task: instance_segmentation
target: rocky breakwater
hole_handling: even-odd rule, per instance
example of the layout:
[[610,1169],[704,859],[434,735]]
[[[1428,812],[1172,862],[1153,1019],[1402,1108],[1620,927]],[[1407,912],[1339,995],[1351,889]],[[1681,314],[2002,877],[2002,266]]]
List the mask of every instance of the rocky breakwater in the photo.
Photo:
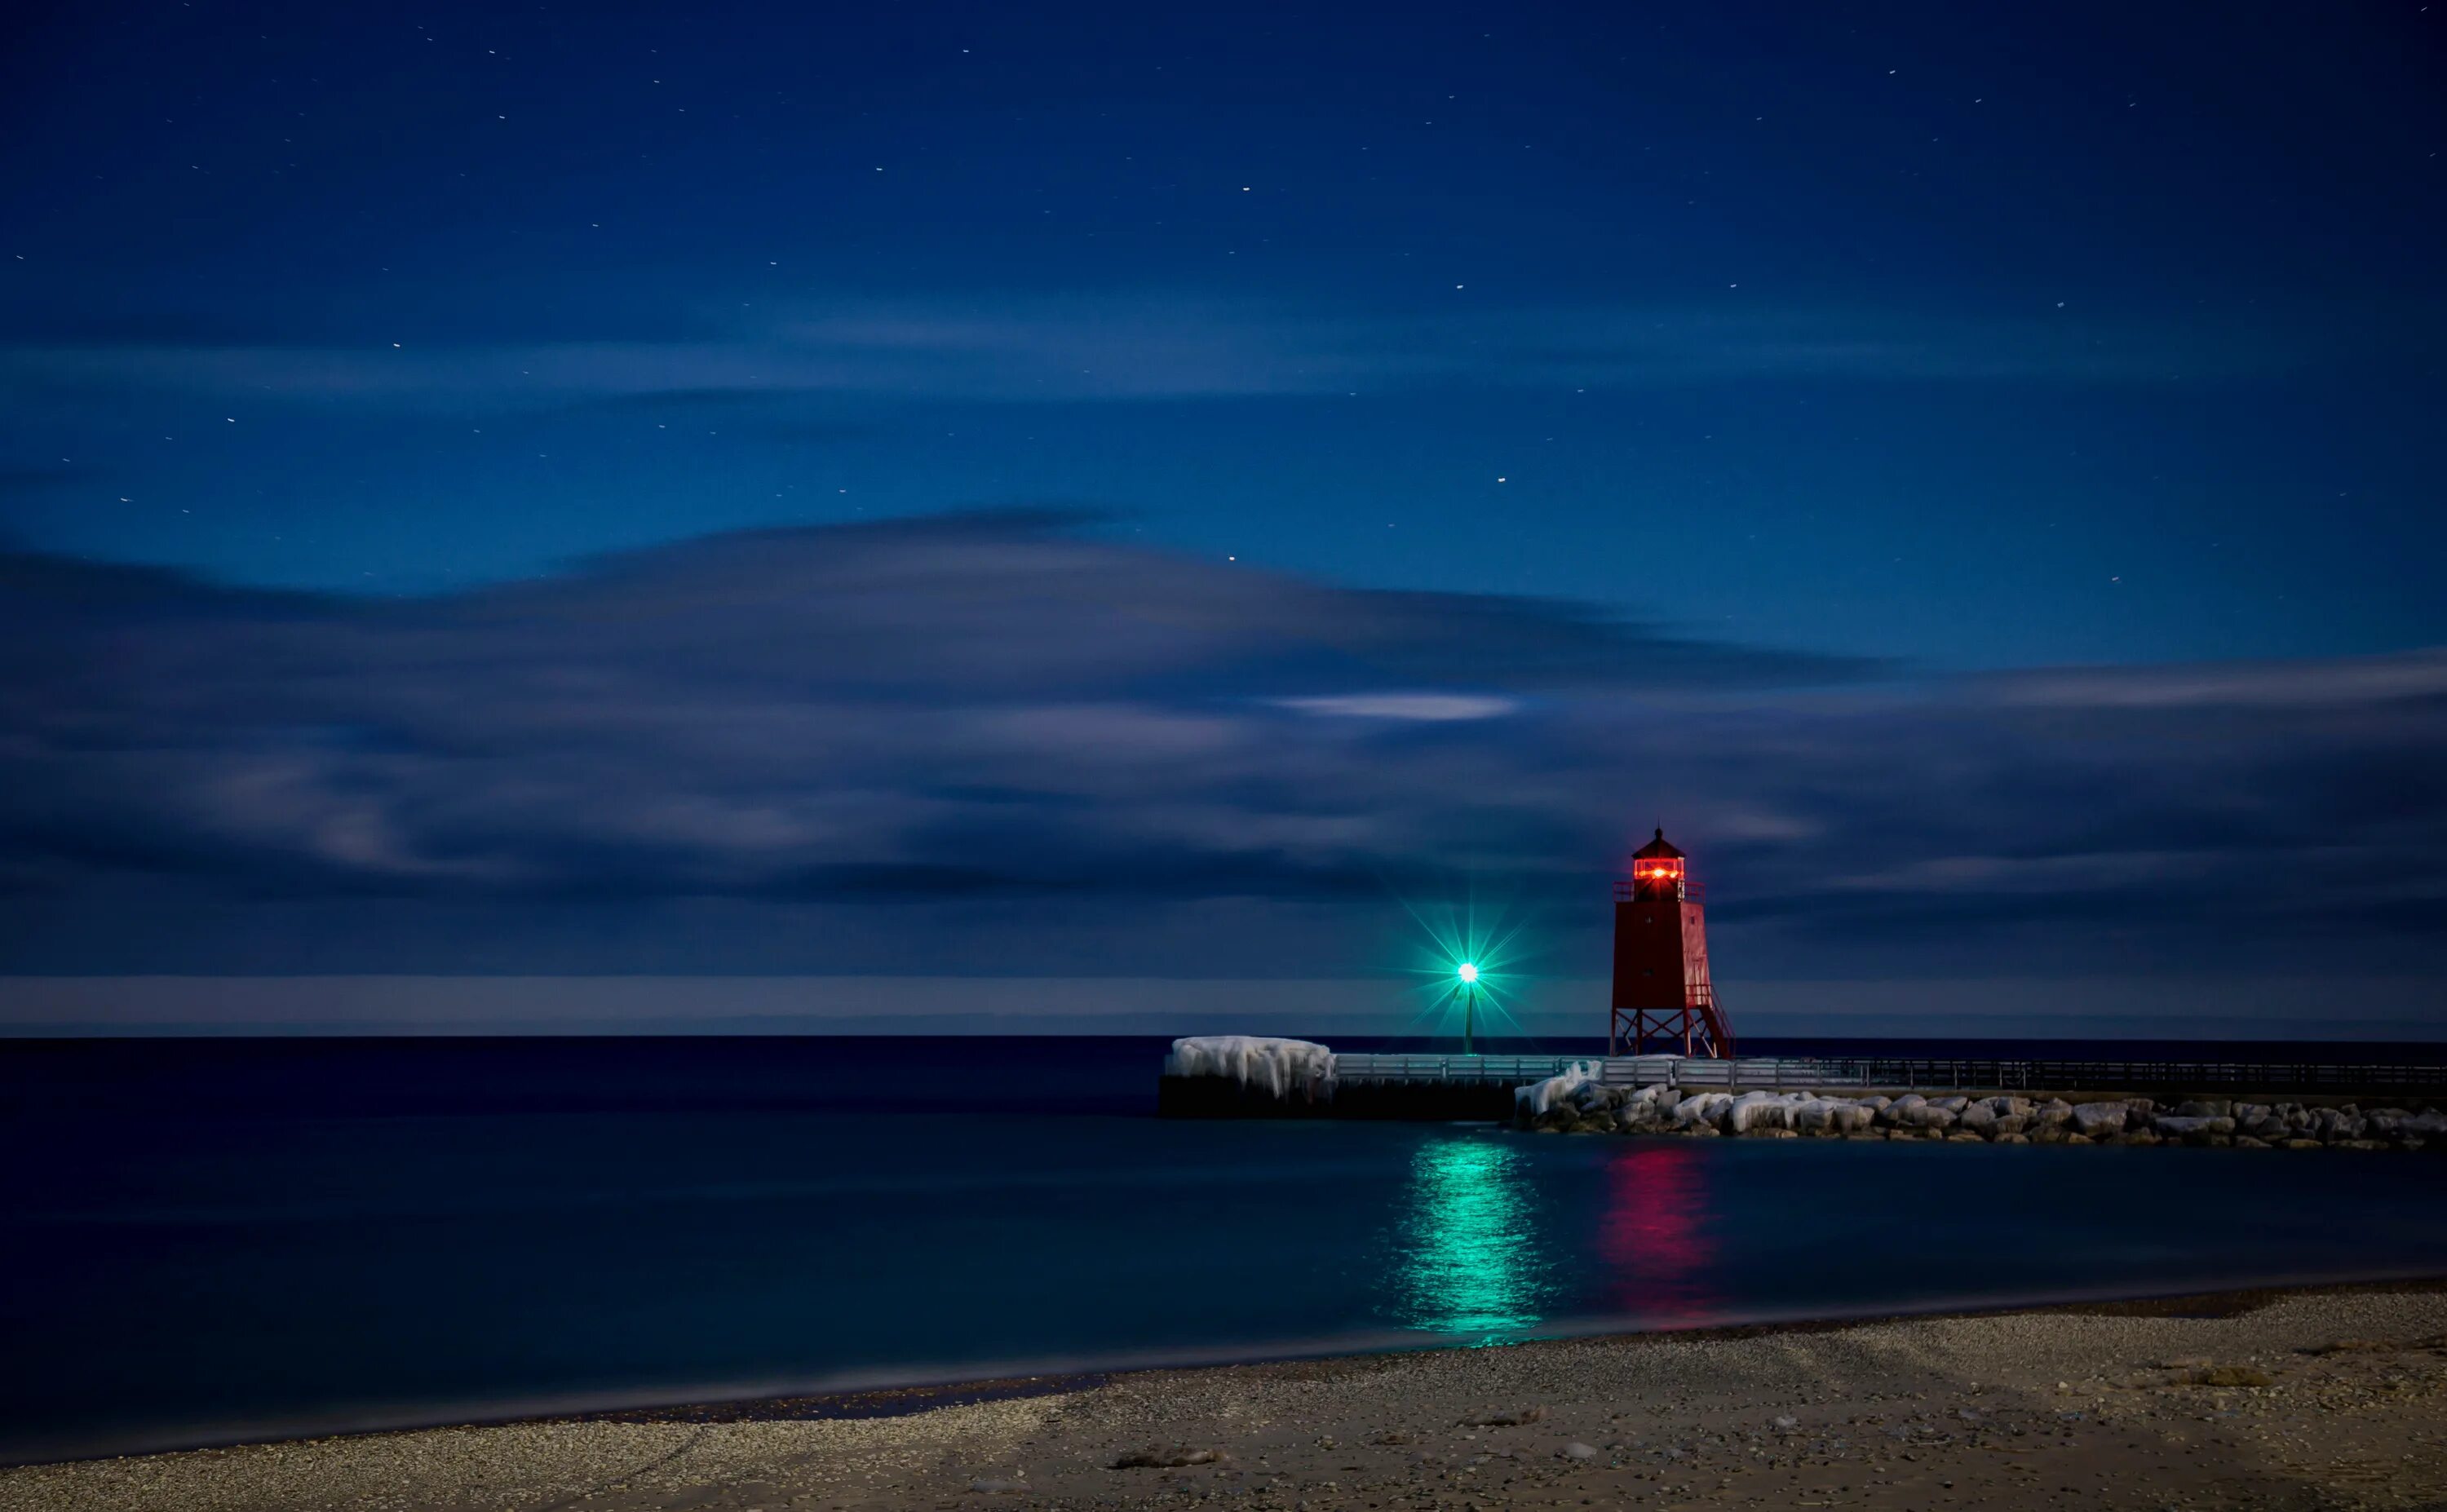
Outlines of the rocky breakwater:
[[1849,1097],[1803,1091],[1681,1091],[1665,1083],[1636,1088],[1603,1087],[1577,1070],[1516,1090],[1515,1126],[1535,1131],[1683,1137],[1831,1138],[2020,1144],[2169,1144],[2243,1148],[2330,1148],[2447,1152],[2447,1113],[2438,1109],[2193,1100],[2166,1105],[2148,1097],[2077,1101],[2045,1095]]

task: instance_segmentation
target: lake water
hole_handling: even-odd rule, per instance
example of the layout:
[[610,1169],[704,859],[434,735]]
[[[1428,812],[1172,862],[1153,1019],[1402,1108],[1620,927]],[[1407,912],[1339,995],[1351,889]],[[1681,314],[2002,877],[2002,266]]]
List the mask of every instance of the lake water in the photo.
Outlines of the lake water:
[[0,1457],[37,1458],[331,1427],[425,1422],[575,1405],[673,1402],[901,1381],[1394,1347],[2018,1301],[2447,1272],[2447,1162],[2409,1155],[1534,1137],[1472,1125],[1166,1122],[1150,1117],[1159,1040],[700,1040],[0,1042]]

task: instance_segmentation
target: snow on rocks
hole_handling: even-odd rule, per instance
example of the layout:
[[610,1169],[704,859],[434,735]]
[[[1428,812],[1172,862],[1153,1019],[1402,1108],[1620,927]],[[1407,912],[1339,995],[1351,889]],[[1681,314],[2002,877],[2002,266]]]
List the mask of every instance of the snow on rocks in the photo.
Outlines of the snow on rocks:
[[1262,1089],[1280,1100],[1299,1091],[1314,1096],[1329,1094],[1334,1074],[1332,1051],[1325,1046],[1303,1040],[1237,1035],[1186,1037],[1174,1040],[1163,1069],[1167,1077],[1219,1077],[1236,1081],[1245,1089]]
[[2353,1106],[2188,1102],[2168,1112],[2147,1096],[2072,1104],[2060,1098],[2011,1095],[1927,1098],[1921,1095],[1850,1097],[1815,1091],[1693,1091],[1685,1096],[1666,1083],[1633,1089],[1604,1087],[1595,1079],[1596,1063],[1579,1063],[1554,1078],[1516,1090],[1516,1125],[1521,1127],[1567,1132],[1770,1138],[1841,1138],[2023,1144],[2158,1144],[2256,1148],[2279,1146],[2447,1150],[2447,1113],[2436,1107],[2360,1109]]
[[1516,1112],[1524,1110],[1533,1119],[1547,1114],[1559,1101],[1595,1084],[1603,1068],[1601,1061],[1588,1060],[1570,1063],[1563,1072],[1540,1082],[1515,1089]]

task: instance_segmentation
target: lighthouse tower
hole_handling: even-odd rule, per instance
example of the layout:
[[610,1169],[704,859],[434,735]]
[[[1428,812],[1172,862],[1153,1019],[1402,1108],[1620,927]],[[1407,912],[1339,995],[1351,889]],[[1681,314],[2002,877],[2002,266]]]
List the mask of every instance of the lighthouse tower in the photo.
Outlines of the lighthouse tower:
[[1631,879],[1615,883],[1615,935],[1609,1054],[1674,1053],[1689,1056],[1730,1058],[1736,1052],[1733,1035],[1714,998],[1705,935],[1702,889],[1688,878],[1686,855],[1664,839],[1660,826],[1652,841],[1634,854]]

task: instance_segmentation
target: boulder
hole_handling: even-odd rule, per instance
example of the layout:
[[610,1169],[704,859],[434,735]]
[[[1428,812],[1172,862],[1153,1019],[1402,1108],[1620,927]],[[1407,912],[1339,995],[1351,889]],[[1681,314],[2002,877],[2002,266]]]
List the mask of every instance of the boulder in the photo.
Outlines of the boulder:
[[1936,1101],[1936,1106],[1951,1113],[1959,1114],[1970,1103],[1970,1099],[1964,1096],[1950,1096]]
[[2076,1131],[2093,1140],[2118,1135],[2124,1131],[2127,1120],[2127,1105],[2122,1102],[2093,1102],[2077,1106],[2071,1109],[2071,1123]]
[[1907,1094],[1884,1106],[1879,1111],[1878,1122],[1891,1127],[1918,1127],[1916,1110],[1925,1105],[1926,1100],[1918,1094]]
[[1940,1106],[1930,1105],[1920,1110],[1922,1125],[1932,1133],[1940,1133],[1952,1127],[1956,1121],[1956,1113]]
[[2033,1142],[2029,1137],[2020,1132],[1999,1132],[1992,1143],[2002,1144],[2027,1144]]
[[1620,1105],[1621,1093],[1597,1082],[1588,1082],[1571,1090],[1567,1095],[1567,1101],[1575,1107],[1584,1112],[1610,1111]]
[[2208,1118],[2231,1116],[2232,1105],[2229,1100],[2219,1099],[2186,1100],[2174,1111],[2179,1116]]
[[1958,1114],[1958,1125],[1963,1131],[1984,1138],[1993,1133],[1999,1119],[1997,1112],[1984,1102],[1967,1104]]
[[1749,1092],[1735,1098],[1716,1120],[1721,1131],[1729,1135],[1737,1135],[1784,1126],[1786,1105],[1779,1094],[1765,1092]]
[[1999,1139],[2012,1138],[2021,1139],[2030,1125],[2031,1115],[2024,1113],[2009,1113],[1997,1117],[1992,1133]]
[[1712,1126],[1717,1113],[1733,1101],[1729,1094],[1718,1092],[1701,1092],[1681,1100],[1672,1109],[1671,1120],[1679,1127]]

